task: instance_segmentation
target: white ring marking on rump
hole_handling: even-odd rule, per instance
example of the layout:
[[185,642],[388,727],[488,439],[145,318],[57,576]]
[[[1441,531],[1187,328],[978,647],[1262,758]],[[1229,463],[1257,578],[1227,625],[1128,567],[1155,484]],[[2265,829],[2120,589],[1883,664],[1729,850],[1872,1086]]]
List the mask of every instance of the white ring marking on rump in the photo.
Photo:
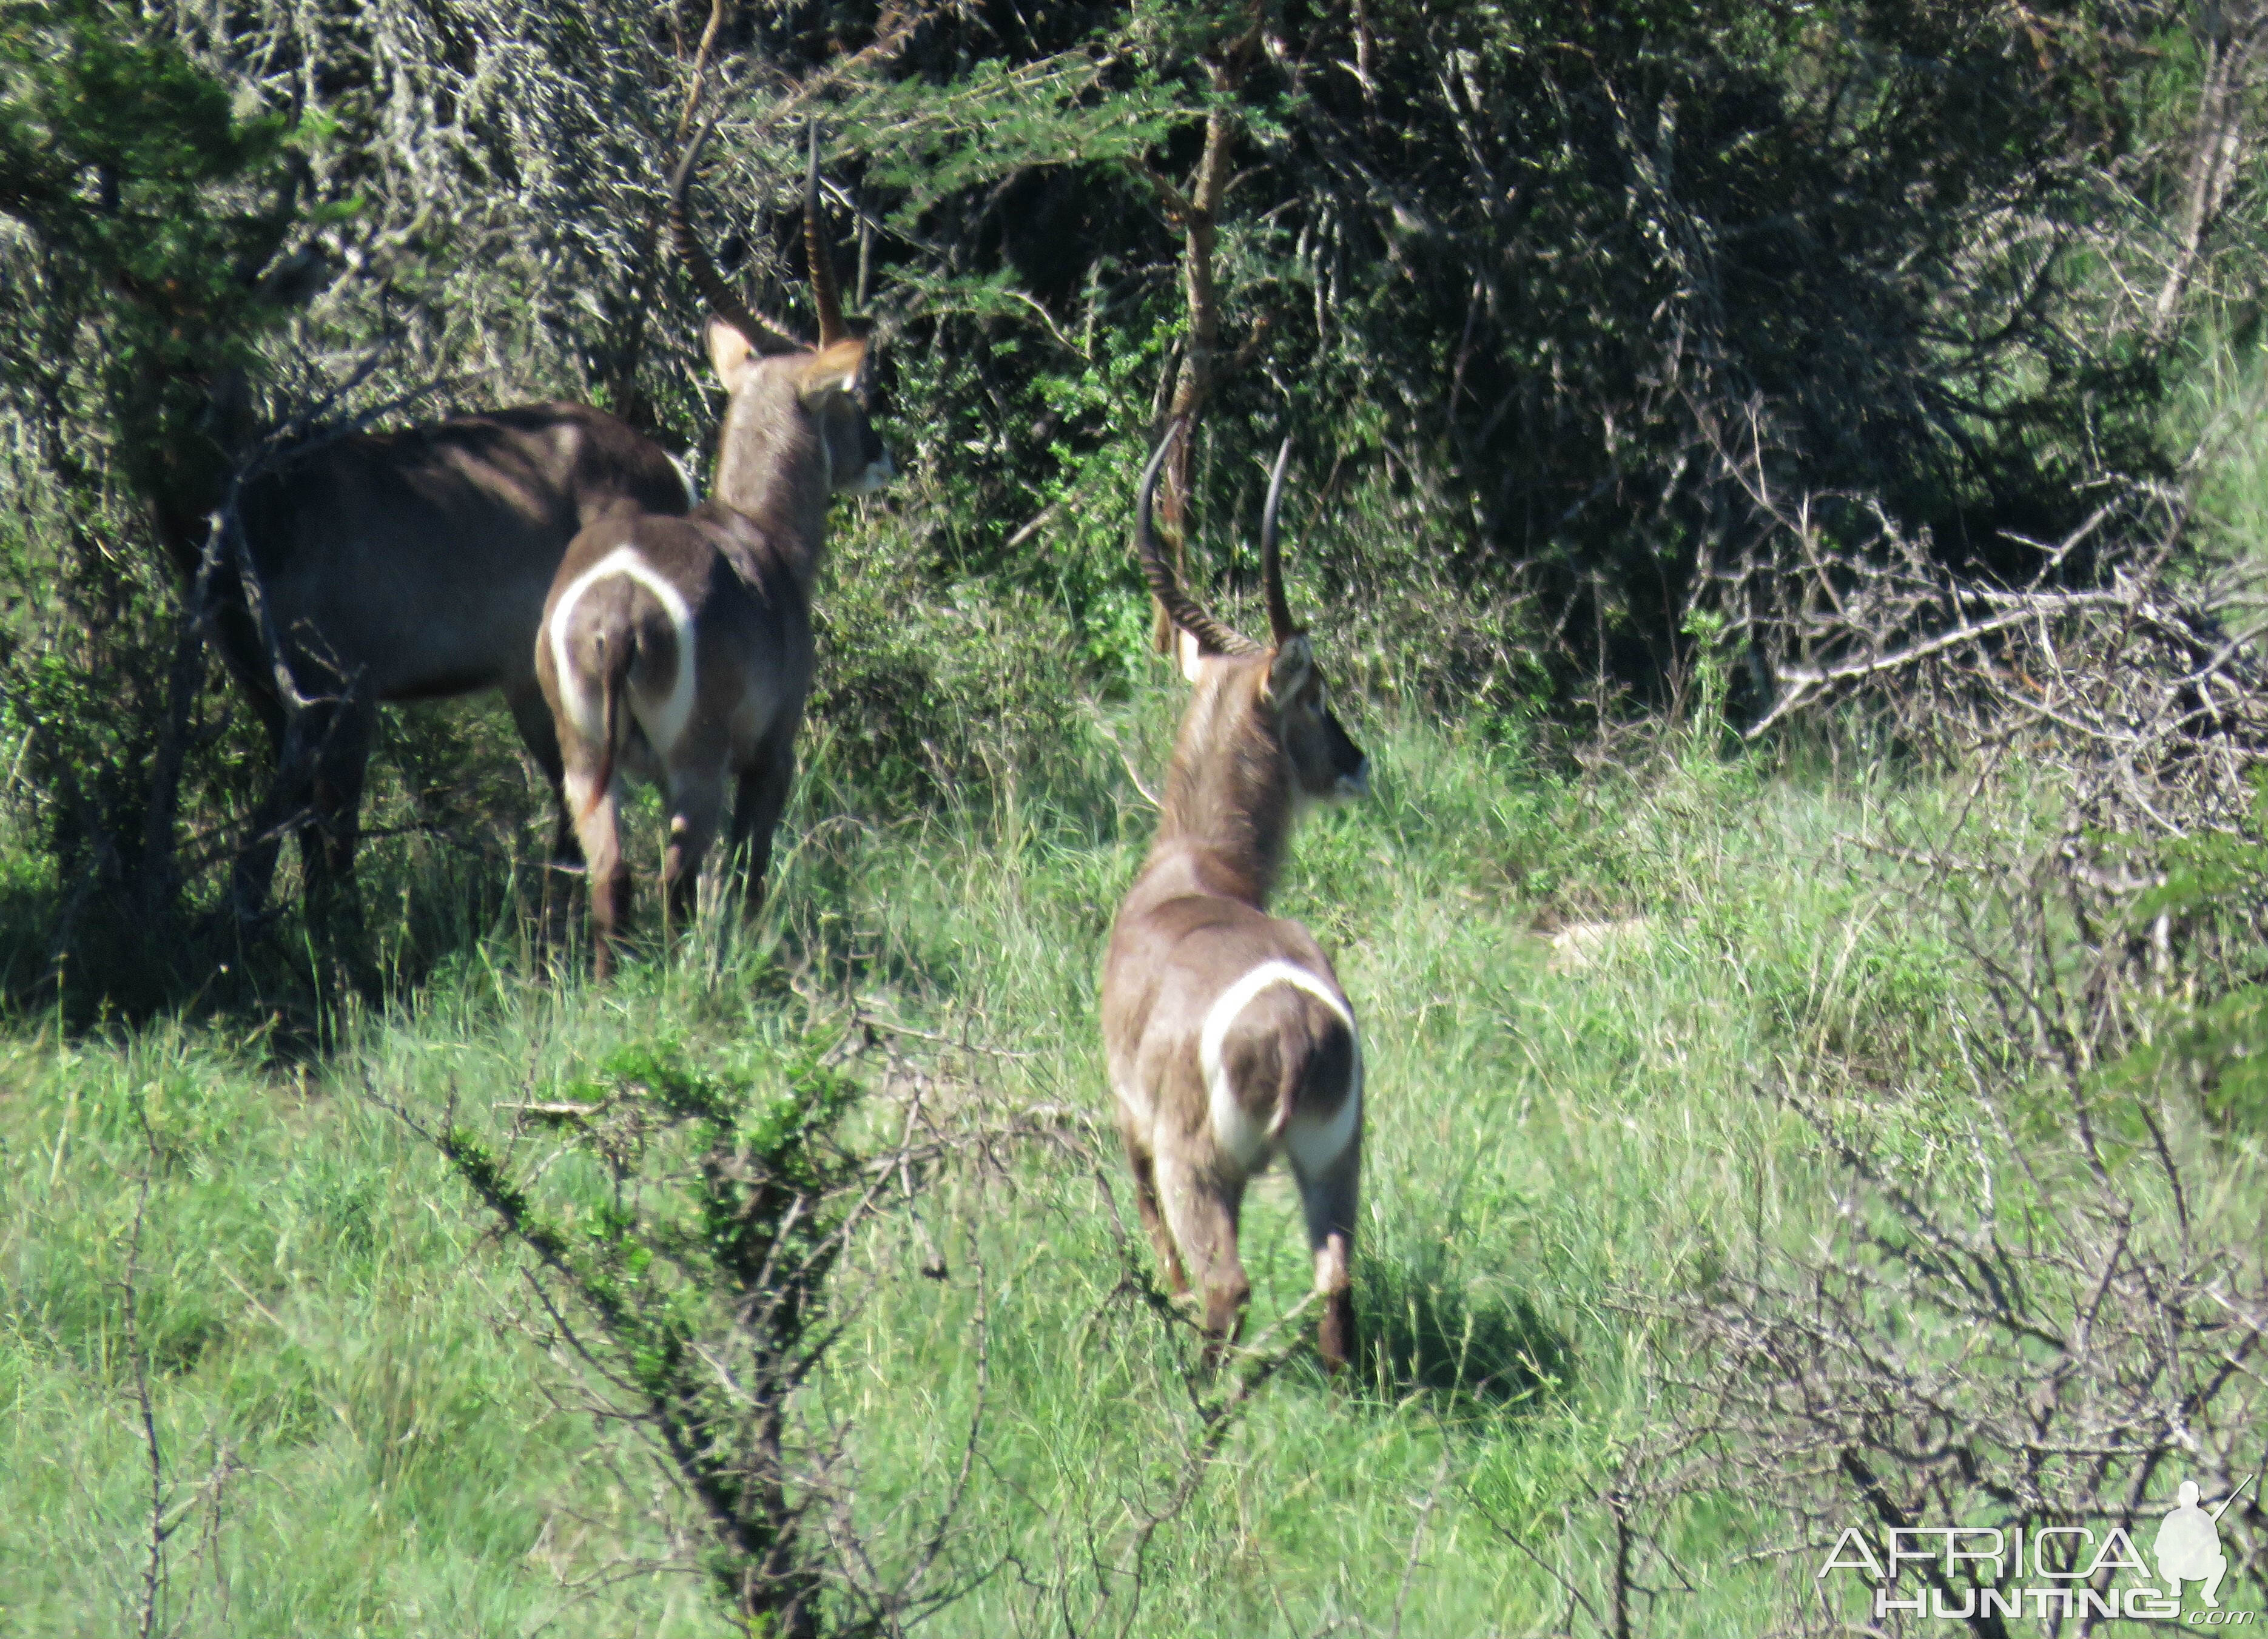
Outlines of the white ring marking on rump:
[[1351,1011],[1334,989],[1317,975],[1288,961],[1272,959],[1256,965],[1224,990],[1208,1011],[1198,1041],[1200,1067],[1208,1092],[1210,1121],[1217,1143],[1248,1171],[1281,1132],[1284,1113],[1278,1111],[1276,1123],[1265,1130],[1254,1122],[1237,1096],[1221,1056],[1226,1037],[1239,1015],[1263,989],[1278,983],[1289,984],[1321,1000],[1348,1027],[1355,1057],[1350,1093],[1326,1128],[1312,1132],[1304,1128],[1290,1136],[1303,1169],[1323,1165],[1336,1157],[1351,1136],[1360,1102],[1362,1072],[1359,1039]]
[[694,630],[690,609],[681,592],[647,563],[632,544],[625,542],[573,580],[554,610],[548,635],[563,700],[579,735],[595,744],[603,735],[603,704],[571,665],[567,644],[570,621],[576,604],[596,581],[612,575],[625,575],[653,595],[673,624],[676,641],[678,665],[669,698],[652,720],[637,710],[634,698],[630,706],[658,756],[666,760],[689,720],[694,702],[695,681]]

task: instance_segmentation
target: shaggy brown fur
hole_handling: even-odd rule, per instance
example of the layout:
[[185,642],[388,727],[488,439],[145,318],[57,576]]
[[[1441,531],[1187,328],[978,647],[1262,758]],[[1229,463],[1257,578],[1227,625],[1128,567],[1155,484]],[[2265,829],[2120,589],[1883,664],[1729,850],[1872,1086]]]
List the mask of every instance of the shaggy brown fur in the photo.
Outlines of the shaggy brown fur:
[[1354,1015],[1326,954],[1301,925],[1266,915],[1299,805],[1366,790],[1368,763],[1329,710],[1307,636],[1287,628],[1274,551],[1274,522],[1284,466],[1280,457],[1262,530],[1275,642],[1265,649],[1237,636],[1235,653],[1219,653],[1221,628],[1174,584],[1149,528],[1149,497],[1165,445],[1146,472],[1138,508],[1138,547],[1166,608],[1194,612],[1201,644],[1188,665],[1197,687],[1178,737],[1156,839],[1115,921],[1103,976],[1102,1019],[1108,1063],[1142,1217],[1174,1289],[1201,1293],[1209,1365],[1237,1333],[1249,1288],[1236,1247],[1245,1183],[1279,1154],[1287,1156],[1301,1194],[1323,1307],[1318,1341],[1327,1364],[1339,1370],[1355,1347],[1350,1262],[1359,1180],[1363,1073]]
[[[815,665],[809,606],[832,495],[874,490],[892,477],[891,461],[866,411],[865,342],[843,334],[830,279],[814,278],[823,327],[821,346],[805,349],[751,313],[715,273],[685,224],[682,194],[697,144],[674,180],[671,217],[680,247],[720,314],[707,330],[711,362],[730,398],[719,438],[714,498],[685,518],[619,511],[578,534],[557,570],[535,646],[535,672],[563,749],[566,792],[589,865],[596,974],[605,979],[629,908],[630,877],[618,839],[620,776],[626,773],[664,785],[670,818],[664,871],[666,925],[684,921],[705,853],[718,829],[728,776],[737,783],[731,845],[747,851],[747,905],[760,903],[774,830],[792,786],[795,742]],[[806,225],[815,254],[820,248],[815,158],[806,192]]]

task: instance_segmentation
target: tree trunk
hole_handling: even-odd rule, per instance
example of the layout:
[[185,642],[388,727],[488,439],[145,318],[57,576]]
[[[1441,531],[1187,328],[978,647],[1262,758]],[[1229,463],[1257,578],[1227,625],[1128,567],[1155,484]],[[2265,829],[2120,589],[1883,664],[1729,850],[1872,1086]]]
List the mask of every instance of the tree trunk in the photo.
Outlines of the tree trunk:
[[[1197,423],[1223,373],[1218,364],[1220,318],[1215,263],[1219,215],[1232,172],[1233,148],[1241,122],[1226,108],[1218,107],[1206,117],[1205,142],[1195,177],[1185,200],[1169,199],[1168,208],[1181,217],[1185,242],[1182,272],[1188,320],[1187,342],[1167,418],[1188,423],[1187,432],[1168,458],[1160,479],[1160,511],[1177,577],[1185,576],[1190,460]],[[1211,77],[1215,94],[1226,99],[1237,90],[1259,36],[1256,15],[1252,26],[1214,63]],[[1153,599],[1153,647],[1161,655],[1174,652],[1174,632],[1162,606]]]

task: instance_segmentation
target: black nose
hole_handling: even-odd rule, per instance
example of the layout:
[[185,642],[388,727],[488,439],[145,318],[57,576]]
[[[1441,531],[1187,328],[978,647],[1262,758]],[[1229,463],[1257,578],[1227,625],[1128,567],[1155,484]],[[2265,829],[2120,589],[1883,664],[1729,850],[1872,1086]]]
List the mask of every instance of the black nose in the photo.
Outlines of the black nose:
[[884,444],[871,421],[861,421],[861,452],[865,464],[871,466],[883,459],[885,452]]

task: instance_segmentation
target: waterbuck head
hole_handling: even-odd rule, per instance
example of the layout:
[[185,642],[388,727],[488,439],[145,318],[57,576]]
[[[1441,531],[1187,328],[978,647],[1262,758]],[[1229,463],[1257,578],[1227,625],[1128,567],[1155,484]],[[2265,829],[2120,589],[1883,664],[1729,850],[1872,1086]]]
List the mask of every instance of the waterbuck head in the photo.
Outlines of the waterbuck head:
[[720,276],[689,227],[685,192],[709,127],[690,143],[672,180],[670,217],[674,246],[712,312],[706,339],[712,364],[730,399],[720,437],[713,489],[725,503],[761,518],[785,505],[797,524],[821,523],[828,495],[876,491],[895,475],[891,458],[871,419],[867,341],[851,333],[844,321],[833,253],[826,239],[821,201],[817,127],[811,127],[805,192],[806,245],[820,333],[816,346],[801,342],[758,313]]
[[1292,622],[1282,582],[1277,521],[1292,445],[1286,439],[1275,463],[1263,516],[1260,554],[1271,641],[1261,645],[1211,615],[1182,587],[1156,539],[1152,520],[1153,489],[1172,439],[1185,430],[1177,423],[1154,452],[1143,475],[1136,511],[1137,548],[1146,580],[1179,633],[1182,670],[1197,688],[1177,742],[1160,834],[1218,837],[1232,854],[1245,856],[1255,889],[1263,896],[1271,886],[1292,816],[1302,804],[1366,795],[1368,789],[1368,761],[1329,708],[1327,686],[1307,633]]

